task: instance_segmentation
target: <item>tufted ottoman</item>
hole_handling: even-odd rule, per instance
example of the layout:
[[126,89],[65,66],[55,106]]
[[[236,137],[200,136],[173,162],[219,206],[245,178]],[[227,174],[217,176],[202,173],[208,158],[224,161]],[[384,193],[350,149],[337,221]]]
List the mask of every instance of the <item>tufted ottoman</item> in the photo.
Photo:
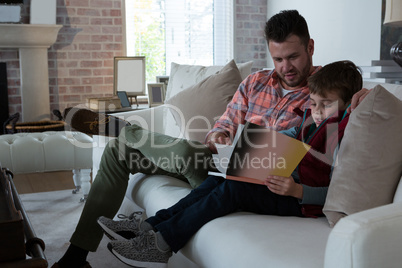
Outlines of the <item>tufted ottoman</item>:
[[0,162],[2,166],[10,169],[14,174],[57,171],[72,170],[74,182],[76,189],[72,192],[75,193],[81,188],[84,196],[81,200],[85,200],[90,188],[90,176],[92,165],[92,138],[84,133],[67,131],[48,131],[50,132],[32,133],[23,133],[0,135]]

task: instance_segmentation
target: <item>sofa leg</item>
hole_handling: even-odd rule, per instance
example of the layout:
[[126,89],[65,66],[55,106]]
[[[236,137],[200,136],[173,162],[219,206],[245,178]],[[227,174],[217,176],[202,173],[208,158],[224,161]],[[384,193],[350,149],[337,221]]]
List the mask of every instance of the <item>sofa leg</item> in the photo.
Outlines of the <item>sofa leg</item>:
[[91,173],[91,169],[82,169],[80,170],[81,176],[81,187],[83,196],[80,200],[81,202],[85,202],[87,198],[88,194],[90,190],[91,184],[91,179],[90,175]]
[[76,188],[73,190],[72,191],[73,194],[77,194],[80,191],[81,187],[81,174],[80,170],[76,169],[75,169],[71,171],[73,172],[73,178],[74,184]]
[[73,178],[76,189],[73,190],[72,193],[75,194],[82,190],[83,197],[80,200],[80,202],[85,202],[86,199],[90,189],[91,185],[90,183],[91,177],[90,178],[91,169],[82,169],[80,170],[76,169],[74,170],[73,171]]

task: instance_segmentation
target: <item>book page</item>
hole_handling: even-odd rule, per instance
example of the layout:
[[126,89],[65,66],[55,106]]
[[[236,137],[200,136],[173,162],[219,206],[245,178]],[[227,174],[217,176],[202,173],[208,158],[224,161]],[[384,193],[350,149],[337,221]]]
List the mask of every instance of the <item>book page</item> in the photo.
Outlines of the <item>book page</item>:
[[249,183],[250,179],[263,181],[270,175],[289,177],[303,158],[310,148],[310,146],[300,141],[270,129],[248,123],[241,135],[232,154],[228,168],[226,172],[227,178],[231,177],[246,178]]

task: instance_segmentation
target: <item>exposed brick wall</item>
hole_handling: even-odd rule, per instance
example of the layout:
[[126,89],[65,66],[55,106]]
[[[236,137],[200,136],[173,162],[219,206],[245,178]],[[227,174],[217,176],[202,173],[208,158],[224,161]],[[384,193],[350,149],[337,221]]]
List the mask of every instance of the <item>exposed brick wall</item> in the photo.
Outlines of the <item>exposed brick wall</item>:
[[122,34],[122,8],[120,0],[57,0],[57,24],[63,25],[58,35],[57,41],[49,50],[49,74],[51,109],[57,109],[64,110],[64,108],[85,102],[88,97],[112,96],[113,92],[113,57],[123,55]]
[[235,27],[235,61],[240,62],[253,61],[253,71],[261,69],[267,66],[267,47],[264,35],[264,29],[267,18],[267,0],[236,0],[235,10],[236,14]]
[[[57,24],[63,25],[59,32],[56,43],[49,48],[48,58],[49,62],[49,90],[51,110],[58,109],[62,111],[67,107],[76,105],[85,102],[88,97],[94,97],[111,96],[113,92],[113,57],[123,55],[122,14],[121,0],[57,0]],[[20,75],[18,49],[0,49],[0,61],[7,63],[9,106],[10,114],[21,111]],[[29,1],[25,1],[22,16],[22,23],[29,23]]]
[[[57,24],[63,25],[59,32],[56,43],[50,47],[48,55],[49,61],[49,72],[50,100],[51,110],[58,109],[62,111],[67,107],[76,105],[85,102],[88,97],[94,97],[111,96],[113,92],[113,57],[123,55],[122,12],[121,0],[57,0]],[[236,24],[235,58],[237,62],[255,61],[252,69],[256,70],[266,66],[266,45],[263,36],[263,30],[266,19],[266,11],[267,5],[266,0],[235,0]],[[19,61],[18,51],[14,49],[0,49],[0,61],[7,62],[9,105],[10,114],[21,111],[21,99]],[[29,23],[29,0],[25,0],[22,18],[22,23]]]

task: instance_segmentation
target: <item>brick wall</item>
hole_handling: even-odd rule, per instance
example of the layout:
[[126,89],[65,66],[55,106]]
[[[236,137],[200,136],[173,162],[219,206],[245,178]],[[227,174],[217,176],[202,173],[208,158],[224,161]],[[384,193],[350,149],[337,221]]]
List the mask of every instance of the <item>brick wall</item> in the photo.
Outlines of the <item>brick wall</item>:
[[51,109],[57,109],[64,110],[64,108],[85,102],[87,97],[94,97],[111,96],[113,92],[113,57],[123,55],[122,37],[122,8],[120,0],[57,0],[57,24],[64,25],[60,31],[56,42],[49,50],[49,74]]
[[236,14],[235,27],[235,61],[240,62],[253,61],[253,72],[267,66],[267,48],[266,41],[264,37],[264,29],[267,18],[267,0],[236,0],[235,10]]
[[[49,60],[50,110],[57,109],[62,111],[67,107],[76,105],[85,102],[88,97],[94,97],[111,96],[113,91],[113,57],[123,55],[122,12],[121,0],[57,0],[57,24],[63,25],[59,32],[56,43],[50,47],[48,55]],[[266,46],[263,31],[266,19],[266,0],[235,0],[236,22],[235,58],[237,62],[254,61],[254,70],[266,67]],[[9,106],[10,114],[21,111],[20,75],[18,51],[14,49],[0,49],[0,61],[7,63]],[[22,23],[29,23],[29,0],[25,0],[22,18]]]

